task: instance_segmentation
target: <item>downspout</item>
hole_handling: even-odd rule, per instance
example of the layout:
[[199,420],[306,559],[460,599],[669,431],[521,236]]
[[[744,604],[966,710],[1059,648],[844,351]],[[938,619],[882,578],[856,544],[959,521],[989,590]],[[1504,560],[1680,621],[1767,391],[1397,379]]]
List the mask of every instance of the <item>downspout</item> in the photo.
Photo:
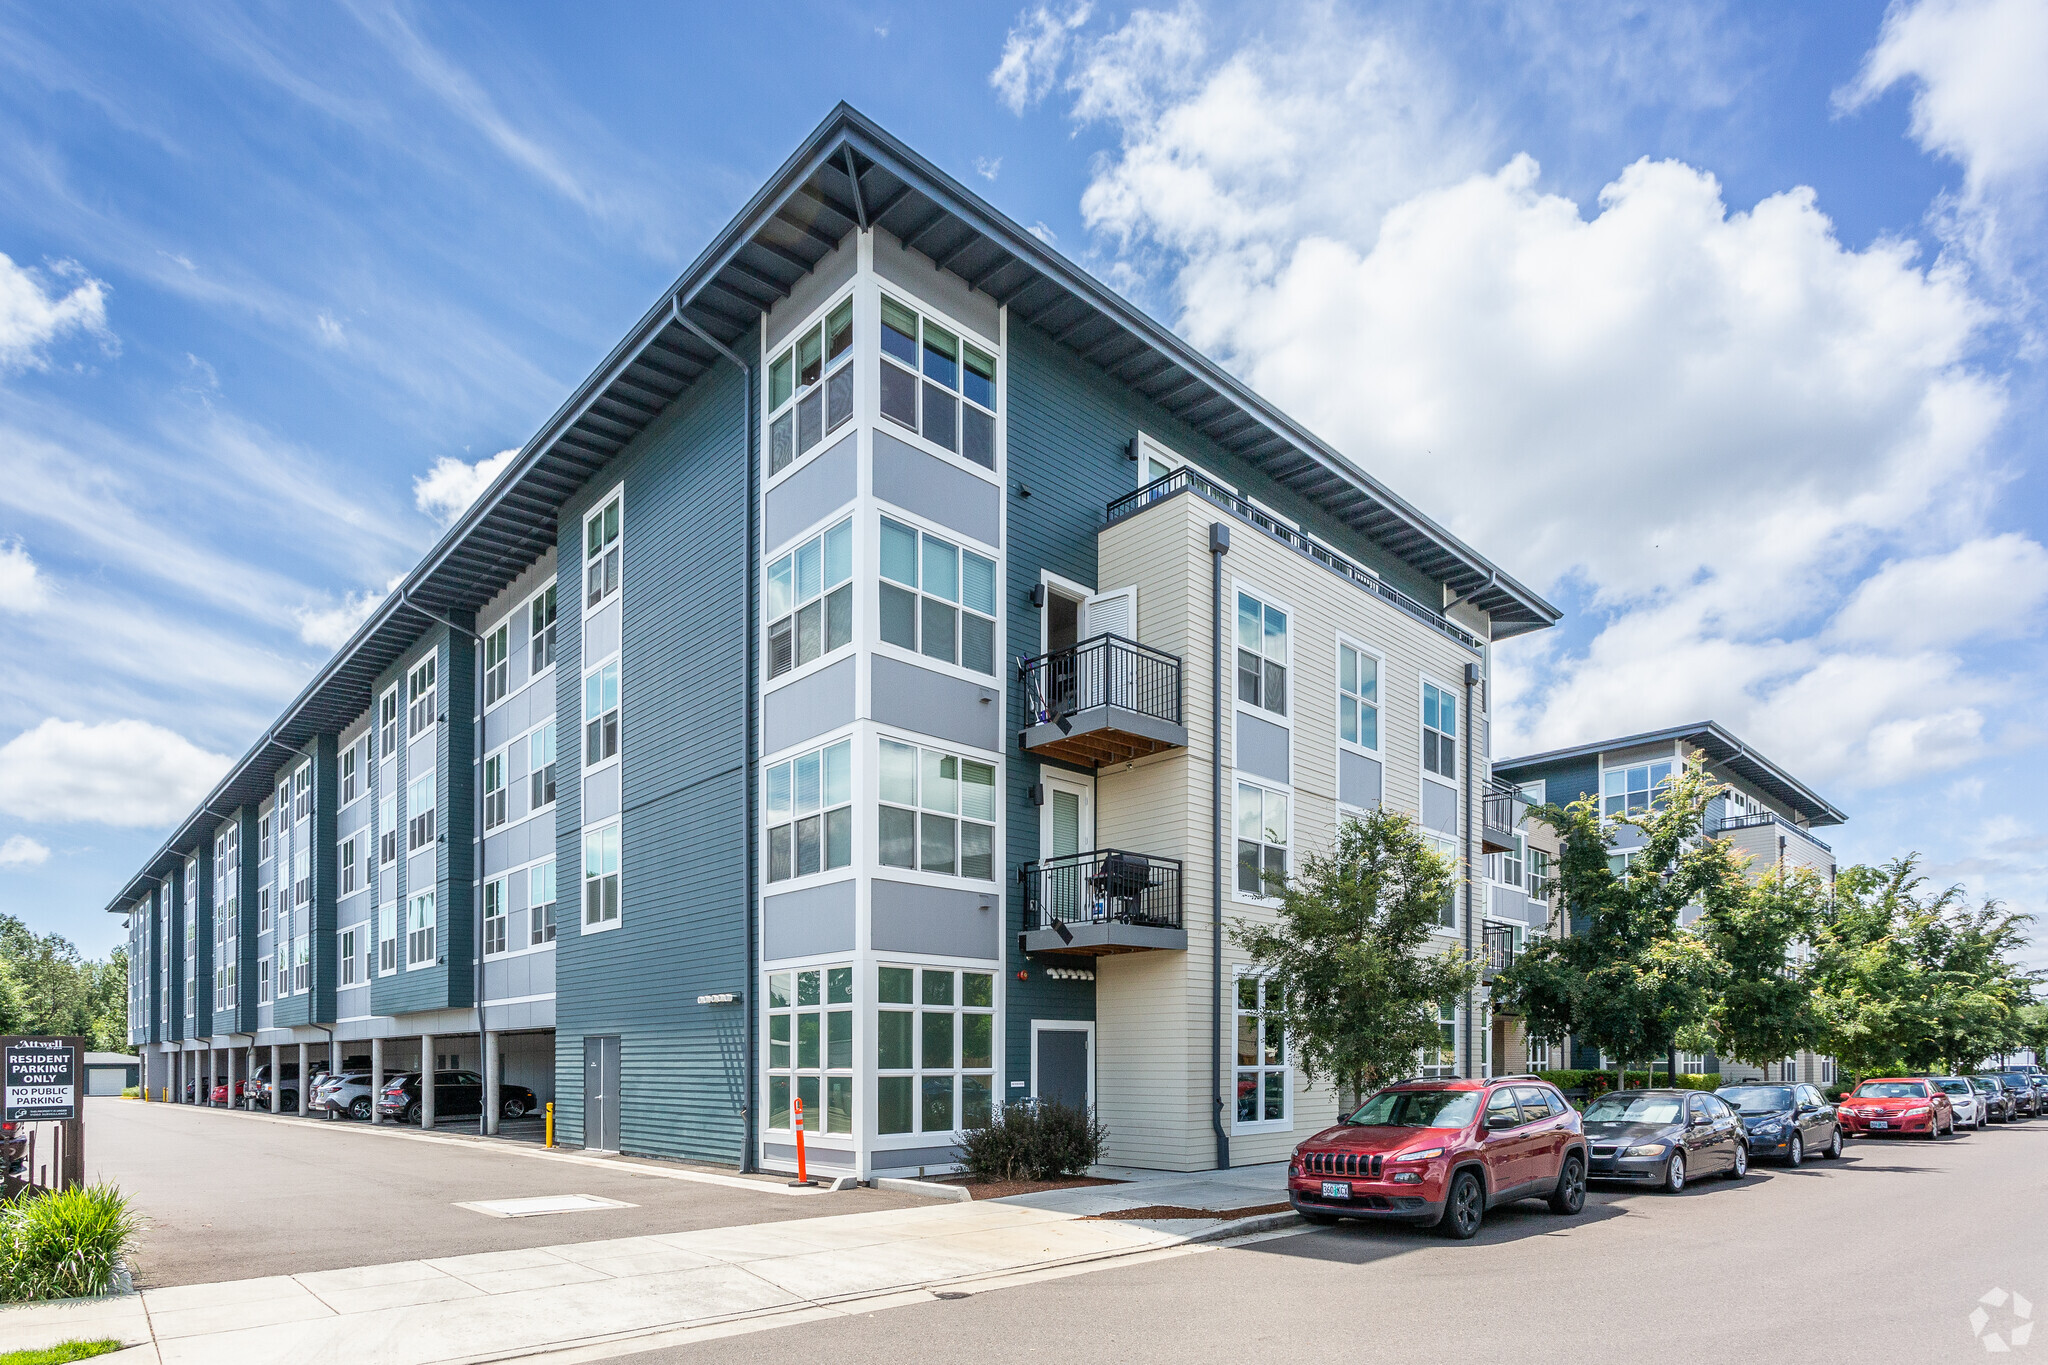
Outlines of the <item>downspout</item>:
[[[1477,956],[1477,922],[1476,885],[1472,834],[1473,810],[1480,796],[1473,767],[1475,716],[1473,701],[1479,674],[1479,664],[1467,662],[1464,672],[1464,787],[1468,795],[1461,827],[1463,851],[1466,914],[1463,937],[1468,956]],[[1477,1000],[1475,989],[1469,986],[1466,992],[1466,1062],[1463,1072],[1468,1076],[1476,1076]]]
[[[758,977],[757,910],[758,904],[757,864],[759,803],[757,799],[757,715],[759,550],[756,499],[758,491],[758,388],[756,368],[682,313],[680,297],[671,297],[671,318],[741,370],[746,386],[747,541],[746,634],[745,664],[747,679],[744,779],[747,843],[745,866],[746,900],[746,984],[739,996],[745,1020],[744,1102],[741,1108],[743,1139],[740,1170],[748,1174],[758,1169],[755,1099],[759,1096],[757,1019],[758,1015],[754,984]],[[852,177],[858,203],[860,192],[858,177]]]
[[1210,526],[1209,547],[1212,559],[1212,1002],[1211,1049],[1212,1125],[1215,1137],[1217,1169],[1231,1168],[1230,1137],[1224,1123],[1224,1100],[1221,1074],[1223,1051],[1223,931],[1222,920],[1224,863],[1222,745],[1223,741],[1224,669],[1222,563],[1229,549],[1229,527],[1218,521]]

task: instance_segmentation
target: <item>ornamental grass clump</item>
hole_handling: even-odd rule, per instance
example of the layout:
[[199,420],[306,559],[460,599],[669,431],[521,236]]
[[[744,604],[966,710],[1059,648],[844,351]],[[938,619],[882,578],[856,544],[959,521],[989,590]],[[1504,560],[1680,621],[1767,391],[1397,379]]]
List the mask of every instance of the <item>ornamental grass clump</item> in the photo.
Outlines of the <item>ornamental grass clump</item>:
[[0,1302],[21,1302],[93,1296],[112,1290],[128,1247],[138,1228],[127,1198],[114,1186],[102,1184],[49,1193],[26,1193],[0,1206]]

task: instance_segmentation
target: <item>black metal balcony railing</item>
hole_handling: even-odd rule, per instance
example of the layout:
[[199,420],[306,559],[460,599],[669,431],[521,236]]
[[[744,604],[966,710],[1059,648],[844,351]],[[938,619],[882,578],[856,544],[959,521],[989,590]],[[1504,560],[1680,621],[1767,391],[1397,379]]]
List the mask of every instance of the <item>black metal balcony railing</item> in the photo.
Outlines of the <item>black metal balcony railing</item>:
[[1482,963],[1484,974],[1489,977],[1505,971],[1512,966],[1516,955],[1515,932],[1510,926],[1486,926],[1483,935]]
[[1099,706],[1115,707],[1177,725],[1182,723],[1181,661],[1175,656],[1114,634],[1101,634],[1067,648],[1019,662],[1028,725],[1045,724]]
[[1515,787],[1496,781],[1481,793],[1482,831],[1487,852],[1509,852],[1514,846],[1514,836],[1528,802]]
[[1776,825],[1792,832],[1824,851],[1833,854],[1831,846],[1815,837],[1811,832],[1786,820],[1772,812],[1766,811],[1721,819],[1715,826],[1713,832],[1716,836],[1740,829]]
[[1018,871],[1025,893],[1025,928],[1050,929],[1055,921],[1069,923],[1112,923],[1164,929],[1182,929],[1182,863],[1178,860],[1107,849],[1062,856],[1023,865]]
[[1108,505],[1107,520],[1112,525],[1183,491],[1191,492],[1246,522],[1336,574],[1475,652],[1483,648],[1480,641],[1436,610],[1385,582],[1376,574],[1299,529],[1279,520],[1248,500],[1216,484],[1185,465]]

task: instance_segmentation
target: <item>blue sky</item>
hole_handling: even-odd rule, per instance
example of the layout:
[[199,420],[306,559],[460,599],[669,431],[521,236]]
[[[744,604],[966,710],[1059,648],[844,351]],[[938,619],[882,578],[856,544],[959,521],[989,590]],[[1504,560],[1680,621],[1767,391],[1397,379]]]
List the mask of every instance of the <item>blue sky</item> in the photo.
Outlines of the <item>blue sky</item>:
[[1918,4],[1113,7],[671,6],[0,6],[0,833],[0,908],[103,952],[119,937],[109,895],[488,476],[492,456],[520,444],[833,104],[844,97],[1195,341],[1571,613],[1561,630],[1501,650],[1501,754],[1713,715],[1810,780],[1853,815],[1831,838],[1845,861],[1919,850],[1935,875],[2034,909],[2048,895],[2047,836],[2032,774],[2042,749],[2042,309],[2048,7],[2039,0],[1919,0]]

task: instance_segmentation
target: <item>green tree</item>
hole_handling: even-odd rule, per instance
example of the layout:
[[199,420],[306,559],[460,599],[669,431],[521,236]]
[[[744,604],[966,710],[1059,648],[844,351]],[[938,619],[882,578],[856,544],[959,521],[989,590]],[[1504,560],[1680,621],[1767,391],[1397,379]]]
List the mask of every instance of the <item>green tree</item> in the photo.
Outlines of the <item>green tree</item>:
[[113,961],[102,963],[84,959],[70,941],[56,934],[38,936],[15,916],[0,914],[0,987],[0,1016],[12,1010],[19,1021],[11,1030],[24,1033],[86,1036],[97,1046],[120,1050],[126,1049],[126,953],[118,950]]
[[1332,1076],[1354,1096],[1362,1096],[1393,1078],[1413,1074],[1419,1054],[1440,1044],[1439,1003],[1468,991],[1478,979],[1477,965],[1458,952],[1431,954],[1425,951],[1442,907],[1456,889],[1454,868],[1428,845],[1408,816],[1383,809],[1343,823],[1329,853],[1308,856],[1291,880],[1273,884],[1280,902],[1276,922],[1234,921],[1231,938],[1280,991],[1281,1009],[1291,1048],[1310,1077]]
[[1713,955],[1713,995],[1706,1022],[1714,1052],[1761,1068],[1815,1045],[1821,1027],[1813,1005],[1813,987],[1804,965],[1791,962],[1793,946],[1810,940],[1826,907],[1827,887],[1812,870],[1771,868],[1759,879],[1731,889],[1740,893],[1713,896],[1694,927]]
[[[1744,873],[1725,842],[1699,839],[1707,804],[1719,789],[1694,762],[1666,788],[1650,810],[1603,820],[1596,797],[1532,812],[1558,831],[1562,845],[1559,869],[1561,903],[1573,933],[1537,941],[1492,983],[1495,1009],[1523,1016],[1532,1035],[1574,1038],[1601,1049],[1622,1064],[1665,1056],[1681,1032],[1707,1018],[1715,964],[1702,938],[1680,927],[1680,911],[1691,904],[1714,909],[1743,894]],[[1612,848],[1617,824],[1640,829],[1645,843],[1624,860]]]

